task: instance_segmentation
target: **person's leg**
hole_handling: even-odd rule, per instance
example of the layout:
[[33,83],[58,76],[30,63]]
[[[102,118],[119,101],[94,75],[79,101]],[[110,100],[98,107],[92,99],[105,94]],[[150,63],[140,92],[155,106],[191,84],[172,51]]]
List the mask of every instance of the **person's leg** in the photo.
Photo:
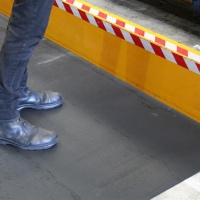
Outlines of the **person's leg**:
[[[21,110],[25,108],[31,108],[40,110],[43,109],[47,109],[54,108],[61,105],[63,102],[62,96],[59,93],[50,91],[35,91],[28,87],[27,82],[28,76],[28,72],[26,67],[20,83],[19,94],[20,94],[18,110]],[[40,6],[37,11],[37,21],[40,23],[35,23],[32,28],[33,30],[37,30],[31,35],[31,38],[33,38],[33,42],[35,40],[34,44],[30,42],[29,46],[31,51],[31,47],[33,50],[36,44],[43,38],[46,27],[48,22],[50,11],[50,5],[54,4],[53,3],[53,2],[54,1],[50,0],[50,4],[48,1],[43,0],[42,4],[42,6],[40,2]],[[38,38],[36,40],[34,38]],[[35,3],[35,1],[32,2]]]
[[[3,45],[0,57],[0,74],[1,78],[0,87],[0,96],[1,92],[5,99],[5,92],[6,94],[6,107],[13,107],[13,113],[10,113],[7,118],[11,118],[10,115],[15,116],[17,115],[16,111],[16,107],[19,107],[18,110],[25,108],[46,109],[55,107],[60,106],[63,102],[61,95],[57,93],[49,91],[44,93],[39,93],[31,90],[31,92],[27,86],[27,80],[28,76],[27,71],[27,65],[35,47],[43,37],[45,32],[49,17],[53,2],[53,0],[15,0],[13,7],[12,14],[8,25],[6,37]],[[1,112],[4,117],[8,115],[7,109],[3,112],[5,113]],[[5,107],[1,101],[2,108],[1,106],[0,109],[1,111]],[[19,96],[20,97],[19,101],[18,100]],[[9,100],[9,105],[7,105]],[[0,117],[1,120],[1,114]]]
[[12,12],[8,25],[5,39],[0,54],[0,143],[5,144],[11,144],[24,149],[36,150],[48,148],[54,145],[57,141],[57,136],[55,133],[34,127],[27,122],[20,118],[20,115],[18,110],[20,93],[19,89],[24,79],[24,75],[26,74],[27,66],[29,60],[35,47],[42,38],[48,22],[49,16],[53,2],[53,0],[15,0]]

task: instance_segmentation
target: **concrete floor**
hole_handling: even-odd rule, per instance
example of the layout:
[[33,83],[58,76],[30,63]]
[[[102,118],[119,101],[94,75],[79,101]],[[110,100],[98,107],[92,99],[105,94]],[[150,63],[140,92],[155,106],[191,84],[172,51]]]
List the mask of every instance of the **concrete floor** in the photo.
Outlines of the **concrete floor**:
[[[32,200],[40,199],[47,200],[148,200],[200,171],[200,125],[195,122],[115,78],[73,54],[44,39],[35,51],[29,66],[29,72],[30,76],[29,83],[32,88],[57,90],[62,93],[65,100],[64,106],[56,109],[44,111],[24,110],[21,115],[33,124],[57,131],[59,135],[59,142],[56,147],[46,151],[36,152],[23,151],[9,146],[0,146],[0,200],[21,200],[25,199]],[[0,47],[5,33],[7,19],[0,15]]]
[[130,21],[138,24],[142,26],[165,36],[190,47],[192,47],[197,44],[200,44],[200,25],[190,22],[187,20],[174,15],[149,5],[137,0],[109,0],[111,1],[104,0],[98,1],[100,0],[85,0],[85,1],[101,8],[124,18]]

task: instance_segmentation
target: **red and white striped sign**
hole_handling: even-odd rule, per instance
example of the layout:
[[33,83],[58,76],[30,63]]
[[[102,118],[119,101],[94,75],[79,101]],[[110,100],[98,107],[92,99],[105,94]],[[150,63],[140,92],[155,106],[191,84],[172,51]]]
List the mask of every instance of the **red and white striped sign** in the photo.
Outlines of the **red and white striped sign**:
[[86,21],[91,24],[100,28],[116,36],[129,42],[142,48],[167,60],[196,73],[200,75],[200,55],[196,54],[174,44],[166,40],[164,40],[156,36],[151,33],[138,28],[133,26],[133,25],[126,22],[120,20],[114,17],[104,13],[94,8],[84,4],[76,0],[55,0],[54,5],[59,8],[73,15]]

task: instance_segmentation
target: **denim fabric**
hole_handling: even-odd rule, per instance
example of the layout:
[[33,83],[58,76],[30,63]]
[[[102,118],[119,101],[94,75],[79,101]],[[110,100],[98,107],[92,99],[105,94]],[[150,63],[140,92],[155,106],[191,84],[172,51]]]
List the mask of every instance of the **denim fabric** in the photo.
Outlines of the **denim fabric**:
[[27,65],[35,47],[43,37],[48,23],[50,13],[54,0],[15,0],[13,6],[12,13],[8,25],[6,35],[0,54],[0,122],[8,121],[12,121],[19,117],[19,113],[17,110],[18,106],[19,90],[20,87],[26,87],[27,83],[28,74],[27,73]]

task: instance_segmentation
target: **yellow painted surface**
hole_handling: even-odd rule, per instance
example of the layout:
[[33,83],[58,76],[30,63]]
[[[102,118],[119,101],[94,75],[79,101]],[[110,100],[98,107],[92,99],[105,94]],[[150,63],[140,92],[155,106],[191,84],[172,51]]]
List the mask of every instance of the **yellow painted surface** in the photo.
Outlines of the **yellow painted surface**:
[[[200,121],[200,76],[166,60],[143,49],[131,44],[96,27],[68,13],[63,11],[58,8],[54,7],[51,16],[49,25],[46,33],[46,37],[65,48],[84,58],[99,67],[118,77],[126,82],[143,91],[172,107],[195,120]],[[10,9],[12,0],[0,0],[0,12],[9,14]],[[5,6],[4,2],[8,3],[7,11],[6,9],[2,11],[2,5]],[[176,43],[177,43],[171,40],[169,41]]]
[[166,60],[143,49],[131,44],[96,27],[74,16],[55,7],[52,12],[52,16],[50,22],[47,32],[47,37],[57,43],[89,61],[99,67],[118,77],[128,83],[147,93],[188,116],[200,122],[200,76]]
[[13,0],[0,0],[0,13],[4,14],[5,16],[9,16],[10,15],[13,2]]

